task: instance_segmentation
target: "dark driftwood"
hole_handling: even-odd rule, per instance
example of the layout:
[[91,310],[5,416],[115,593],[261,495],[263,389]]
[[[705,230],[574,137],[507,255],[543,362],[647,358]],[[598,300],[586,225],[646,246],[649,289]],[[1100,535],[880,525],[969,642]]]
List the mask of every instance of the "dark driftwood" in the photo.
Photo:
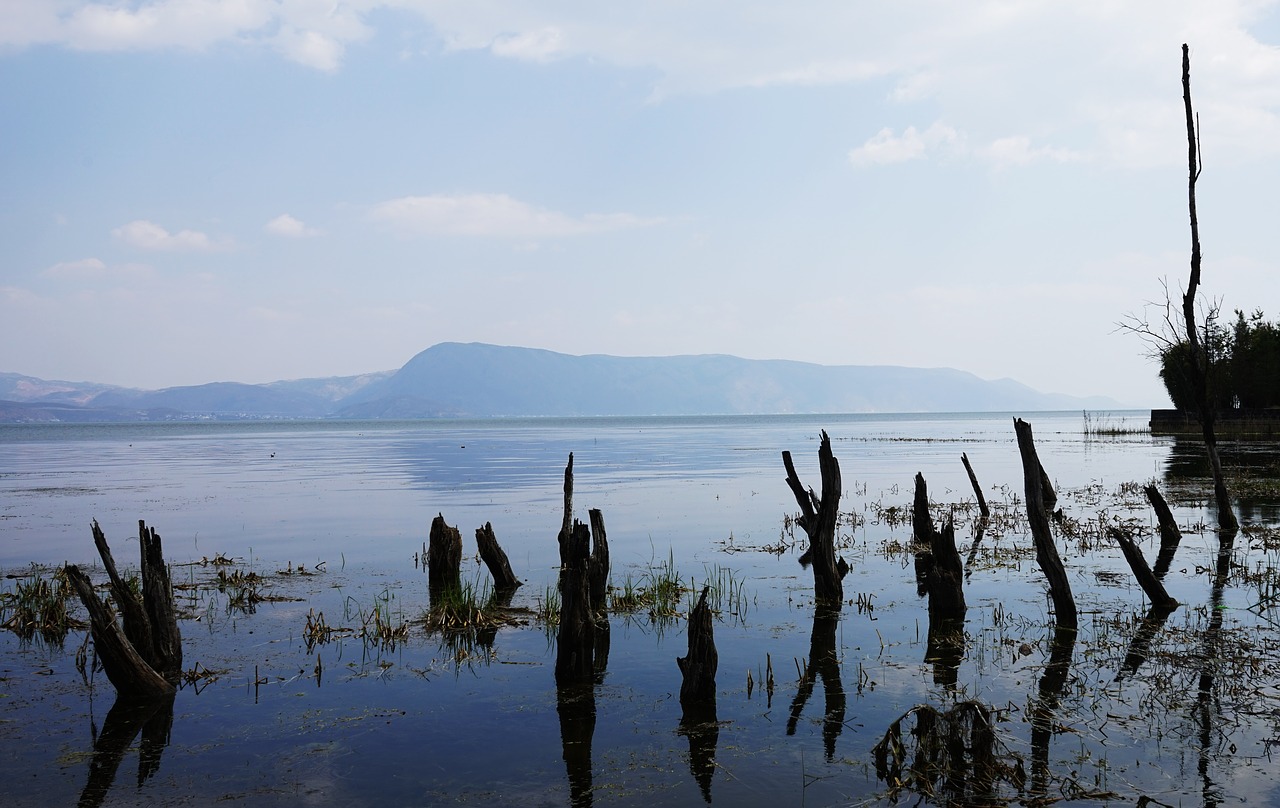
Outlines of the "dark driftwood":
[[1162,579],[1170,567],[1182,537],[1180,529],[1166,501],[1153,483],[1144,487],[1144,491],[1157,516],[1161,541],[1153,573],[1157,579]]
[[438,514],[431,523],[429,537],[427,563],[430,599],[434,604],[448,591],[456,591],[461,588],[460,569],[462,554],[462,543],[461,534],[458,528],[447,525],[442,514]]
[[1067,629],[1076,629],[1078,624],[1077,610],[1068,580],[1052,536],[1043,497],[1044,490],[1042,480],[1047,478],[1036,453],[1031,425],[1019,418],[1015,418],[1015,427],[1024,473],[1024,491],[1029,521],[1036,550],[1037,562],[1048,580],[1051,598],[1053,602],[1057,627]]
[[521,586],[521,582],[514,574],[511,569],[508,557],[499,544],[490,522],[486,522],[484,526],[476,530],[476,539],[480,556],[488,568],[493,579],[495,592],[509,592]]
[[819,452],[822,496],[818,496],[811,488],[806,490],[796,474],[790,452],[782,451],[783,462],[787,473],[786,480],[802,512],[798,522],[809,538],[809,548],[805,555],[812,564],[815,584],[815,602],[825,606],[837,606],[843,602],[842,581],[849,568],[842,558],[837,560],[835,553],[835,538],[841,489],[841,479],[839,465],[832,452],[828,435],[824,429],[821,433]]
[[607,605],[606,601],[607,585],[610,568],[609,550],[602,512],[598,509],[590,509],[588,513],[592,537],[592,549],[589,566],[588,579],[591,612],[599,619],[605,615]]
[[686,707],[699,703],[714,701],[716,693],[716,676],[718,664],[718,654],[715,644],[711,611],[706,602],[710,586],[704,586],[698,601],[690,615],[688,623],[688,654],[676,660],[683,677],[680,693],[681,704]]
[[1141,551],[1128,533],[1115,526],[1109,526],[1107,530],[1109,536],[1117,542],[1136,579],[1153,605],[1171,609],[1177,606],[1178,602],[1168,594],[1160,581],[1152,572]]
[[150,665],[163,676],[175,681],[181,675],[183,655],[171,580],[168,567],[163,558],[161,538],[153,528],[148,528],[144,520],[139,520],[139,533],[142,560],[141,569],[141,585],[143,596],[143,606],[148,618],[151,638]]
[[967,611],[963,590],[963,567],[955,542],[953,519],[948,518],[941,532],[936,529],[930,515],[927,486],[922,474],[917,473],[915,480],[915,493],[913,511],[913,524],[914,540],[917,546],[917,573],[919,586],[929,597],[929,613],[931,623],[959,621],[962,625]]
[[155,671],[146,661],[125,635],[116,620],[114,611],[96,595],[87,577],[74,564],[65,567],[68,580],[76,591],[89,614],[95,650],[107,676],[120,695],[143,700],[153,700],[173,694],[176,690],[175,685]]
[[989,518],[989,509],[975,473],[966,454],[962,452],[962,462],[967,474],[976,497],[979,506],[981,517],[985,519]]

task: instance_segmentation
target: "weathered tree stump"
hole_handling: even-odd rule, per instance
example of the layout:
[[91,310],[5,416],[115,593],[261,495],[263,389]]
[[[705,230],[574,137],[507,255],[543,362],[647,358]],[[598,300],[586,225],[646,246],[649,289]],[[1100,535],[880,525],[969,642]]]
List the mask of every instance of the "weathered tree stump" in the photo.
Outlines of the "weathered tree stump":
[[1052,536],[1045,503],[1043,482],[1047,477],[1036,453],[1031,425],[1016,417],[1014,422],[1024,473],[1024,491],[1029,522],[1036,550],[1036,556],[1038,564],[1048,580],[1051,599],[1054,605],[1055,619],[1059,628],[1077,629],[1078,623],[1077,609],[1066,574]]
[[718,654],[715,644],[711,611],[706,602],[710,586],[704,586],[698,601],[690,615],[688,623],[688,654],[676,660],[683,677],[680,693],[681,704],[685,706],[714,700],[716,693],[716,676],[718,664]]
[[1167,503],[1156,486],[1151,484],[1144,487],[1144,491],[1157,517],[1161,542],[1153,572],[1157,579],[1163,579],[1171,565],[1182,537],[1181,531]]
[[1117,542],[1136,579],[1154,606],[1170,609],[1177,607],[1179,603],[1168,594],[1161,582],[1153,573],[1140,550],[1129,534],[1115,526],[1109,526],[1106,533]]
[[931,517],[926,483],[921,473],[915,475],[915,493],[913,507],[913,526],[914,540],[917,547],[917,573],[919,586],[929,598],[929,614],[931,622],[939,623],[957,621],[963,624],[967,609],[963,592],[963,566],[956,546],[953,520],[948,518],[941,532],[936,529]]
[[573,486],[573,456],[571,452],[564,475],[564,513],[558,539],[561,563],[559,582],[561,613],[557,644],[556,680],[561,685],[587,678],[603,678],[609,647],[609,628],[606,611],[607,584],[610,560],[602,513],[597,508],[589,511],[590,527],[572,518]]
[[512,591],[521,586],[521,582],[514,574],[511,569],[508,557],[499,544],[490,523],[486,522],[484,526],[476,530],[476,539],[480,556],[488,568],[493,579],[495,592],[507,592]]
[[843,558],[837,559],[835,552],[835,540],[841,491],[841,479],[839,465],[832,452],[828,435],[825,430],[821,432],[819,452],[822,496],[815,494],[812,488],[806,490],[799,480],[789,451],[781,452],[787,475],[786,480],[801,510],[801,516],[797,522],[809,537],[809,547],[804,556],[812,563],[815,585],[815,602],[825,606],[839,606],[843,601],[842,581],[849,568]]
[[442,514],[438,514],[433,520],[430,527],[427,560],[429,594],[432,603],[437,603],[447,592],[460,590],[461,586],[460,568],[462,556],[462,543],[461,534],[458,528],[447,525]]
[[561,600],[560,623],[557,638],[556,682],[561,685],[591,679],[594,672],[594,659],[596,624],[591,607],[590,584],[590,531],[587,525],[575,521],[568,535],[560,535],[561,569],[559,579],[559,588]]
[[107,676],[120,695],[145,700],[172,695],[176,690],[175,685],[153,669],[129,640],[116,620],[115,612],[96,595],[89,580],[76,565],[66,565],[66,575],[90,615],[91,627],[95,650]]
[[121,698],[146,701],[172,694],[181,675],[182,652],[171,583],[163,555],[160,536],[140,519],[142,597],[136,596],[119,574],[105,535],[95,519],[91,526],[95,545],[107,571],[114,600],[120,609],[123,625],[117,622],[115,611],[98,597],[86,575],[76,565],[66,565],[67,578],[89,613],[95,648],[109,679]]
[[183,658],[181,639],[169,570],[163,558],[161,538],[153,528],[148,528],[144,520],[139,520],[139,533],[142,559],[141,576],[143,603],[150,626],[152,646],[151,665],[165,677],[175,679],[180,676]]

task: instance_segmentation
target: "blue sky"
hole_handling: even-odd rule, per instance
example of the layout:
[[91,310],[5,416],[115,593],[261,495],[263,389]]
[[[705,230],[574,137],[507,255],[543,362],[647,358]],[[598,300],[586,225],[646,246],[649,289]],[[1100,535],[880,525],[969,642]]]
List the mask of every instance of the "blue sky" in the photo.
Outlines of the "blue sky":
[[581,354],[652,355],[715,353],[827,363],[957,367],[987,378],[1011,377],[1044,391],[1108,395],[1139,407],[1165,402],[1145,345],[1115,324],[1186,283],[1189,252],[1180,44],[1189,41],[1204,160],[1199,195],[1205,291],[1223,307],[1280,313],[1280,2],[945,2],[463,2],[343,0],[0,0],[0,371],[152,388],[224,380],[255,382],[393,369],[437,341],[483,341]]

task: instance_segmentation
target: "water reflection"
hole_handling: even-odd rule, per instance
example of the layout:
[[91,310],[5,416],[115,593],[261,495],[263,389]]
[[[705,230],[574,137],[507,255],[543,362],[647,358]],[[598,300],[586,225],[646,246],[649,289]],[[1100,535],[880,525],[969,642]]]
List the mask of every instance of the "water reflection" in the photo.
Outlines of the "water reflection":
[[1151,643],[1166,623],[1168,617],[1176,611],[1178,607],[1158,604],[1153,604],[1140,622],[1131,641],[1120,670],[1114,678],[1117,682],[1136,673],[1149,657]]
[[677,732],[689,740],[689,763],[690,771],[698,785],[704,799],[709,805],[712,801],[711,787],[715,770],[715,760],[719,735],[719,727],[715,699],[685,706]]
[[1078,632],[1073,628],[1057,627],[1055,631],[1049,662],[1039,682],[1038,696],[1031,710],[1031,722],[1032,794],[1042,796],[1048,795],[1049,779],[1049,748],[1071,663]]
[[93,756],[90,760],[86,785],[81,793],[78,804],[82,808],[99,806],[103,803],[115,779],[116,774],[125,754],[141,731],[137,784],[139,788],[159,770],[163,750],[169,743],[173,719],[174,695],[154,700],[137,700],[118,697],[106,717],[101,731],[95,739]]
[[818,607],[814,616],[809,657],[793,702],[787,726],[787,735],[795,735],[800,716],[813,692],[816,681],[821,678],[825,696],[825,709],[823,721],[823,737],[825,754],[828,762],[834,759],[836,742],[844,726],[846,707],[846,695],[841,681],[839,660],[836,649],[836,636],[840,615],[839,611]]
[[1225,611],[1224,600],[1225,589],[1231,572],[1231,558],[1238,532],[1224,529],[1221,534],[1210,598],[1210,617],[1208,626],[1203,636],[1201,656],[1203,663],[1198,682],[1197,697],[1194,708],[1199,730],[1199,750],[1198,769],[1202,782],[1203,805],[1215,807],[1224,801],[1220,789],[1213,781],[1210,774],[1210,765],[1214,757],[1213,742],[1215,720],[1222,721],[1222,706],[1216,679],[1216,671],[1222,652],[1222,628]]
[[557,686],[557,711],[559,718],[563,755],[570,791],[570,802],[573,808],[589,808],[593,803],[592,744],[596,721],[595,684],[591,681],[586,681]]
[[[1222,464],[1235,480],[1271,480],[1280,475],[1280,442],[1246,441],[1220,441],[1218,447]],[[1212,478],[1203,440],[1194,437],[1178,435],[1172,442],[1164,470],[1164,479],[1171,484],[1201,483]],[[1231,492],[1240,520],[1249,523],[1273,523],[1280,520],[1280,503],[1272,490],[1249,491],[1247,485],[1244,491],[1233,487]],[[1212,513],[1217,513],[1209,486],[1206,505]]]

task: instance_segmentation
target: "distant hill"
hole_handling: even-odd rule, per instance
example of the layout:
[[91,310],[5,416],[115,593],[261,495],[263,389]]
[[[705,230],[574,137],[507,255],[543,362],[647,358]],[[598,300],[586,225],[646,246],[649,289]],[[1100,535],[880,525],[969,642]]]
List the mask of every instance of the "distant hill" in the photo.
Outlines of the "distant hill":
[[851,412],[964,412],[1118,408],[1115,400],[1042,393],[1009,379],[986,381],[963,371],[882,366],[827,366],[783,360],[750,360],[724,355],[655,357],[575,356],[543,350],[482,344],[441,343],[418,354],[397,371],[256,385],[227,382],[145,391],[85,383],[49,382],[13,374],[0,374],[0,421],[61,420],[146,420],[264,418],[399,419],[461,417],[828,413]]

